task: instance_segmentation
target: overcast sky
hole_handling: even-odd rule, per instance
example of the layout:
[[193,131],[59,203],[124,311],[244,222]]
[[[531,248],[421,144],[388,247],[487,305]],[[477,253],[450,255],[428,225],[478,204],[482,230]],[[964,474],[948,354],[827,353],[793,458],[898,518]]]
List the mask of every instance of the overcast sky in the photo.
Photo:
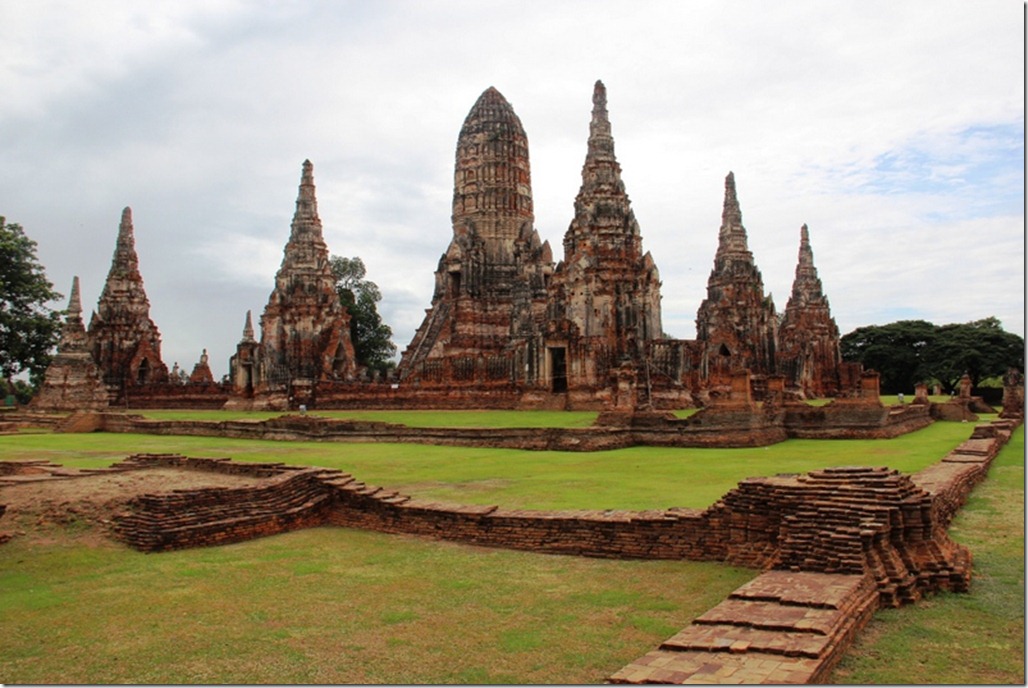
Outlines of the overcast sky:
[[582,175],[594,80],[604,80],[617,155],[642,235],[661,272],[664,329],[675,338],[692,338],[716,248],[725,174],[734,171],[750,248],[780,312],[791,290],[802,223],[808,223],[816,264],[841,332],[902,319],[924,319],[939,324],[998,316],[1007,330],[1024,335],[1024,5],[1013,0],[759,1],[384,0],[301,2],[0,0],[0,215],[25,227],[54,286],[65,295],[79,274],[85,310],[94,309],[111,261],[122,207],[132,207],[141,270],[167,363],[190,369],[206,347],[216,376],[223,375],[241,333],[246,310],[264,311],[289,232],[303,159],[312,159],[326,241],[335,255],[360,256],[383,293],[380,310],[402,352],[431,301],[434,270],[453,233],[450,221],[455,143],[464,118],[482,91],[493,85],[511,102],[528,135],[537,228],[559,259]]

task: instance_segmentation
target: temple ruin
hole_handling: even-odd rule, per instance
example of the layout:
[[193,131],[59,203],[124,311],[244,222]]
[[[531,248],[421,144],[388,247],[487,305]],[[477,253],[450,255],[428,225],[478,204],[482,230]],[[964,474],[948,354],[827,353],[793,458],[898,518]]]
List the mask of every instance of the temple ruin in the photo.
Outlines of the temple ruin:
[[148,313],[150,305],[144,287],[136,251],[131,208],[125,207],[122,213],[115,250],[108,276],[96,309],[92,315],[88,329],[88,337],[92,346],[94,359],[100,368],[105,384],[110,388],[119,389],[168,381],[168,370],[161,357],[161,334]]
[[[124,209],[110,272],[85,337],[111,402],[137,407],[188,406],[286,409],[300,406],[558,408],[613,410],[668,409],[724,402],[732,397],[761,400],[771,393],[789,399],[843,395],[859,386],[859,376],[840,367],[839,334],[813,260],[809,229],[803,225],[792,292],[783,315],[777,313],[749,247],[733,173],[727,174],[718,245],[705,296],[696,312],[696,340],[673,339],[662,331],[660,275],[654,258],[645,249],[617,161],[604,84],[595,82],[582,178],[559,261],[534,225],[528,141],[523,125],[504,95],[490,86],[468,112],[456,142],[451,238],[436,268],[434,291],[425,318],[402,355],[394,378],[373,380],[356,363],[346,308],[340,304],[319,217],[311,161],[304,161],[290,234],[272,291],[259,322],[259,340],[249,311],[226,380],[214,381],[205,350],[189,377],[178,367],[172,376],[160,356],[160,333],[151,318],[135,249],[131,210]],[[57,373],[48,377],[40,396],[46,399],[79,394]],[[73,330],[76,305],[69,305],[68,324]],[[69,371],[67,356],[54,362]]]
[[350,317],[338,296],[318,213],[312,162],[304,160],[290,237],[268,303],[260,320],[261,338],[259,343],[255,340],[250,311],[246,317],[242,338],[230,363],[229,381],[236,398],[263,400],[266,404],[314,404],[316,384],[322,381],[352,379],[356,373],[356,362],[349,327]]

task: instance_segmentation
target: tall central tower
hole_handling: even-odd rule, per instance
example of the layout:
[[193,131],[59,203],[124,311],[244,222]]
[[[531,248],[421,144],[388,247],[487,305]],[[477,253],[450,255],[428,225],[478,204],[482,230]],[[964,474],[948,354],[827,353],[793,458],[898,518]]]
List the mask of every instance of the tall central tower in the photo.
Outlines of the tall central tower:
[[449,372],[442,371],[440,380],[469,377],[467,360],[500,355],[509,349],[512,333],[528,327],[534,311],[532,300],[542,303],[547,275],[552,269],[552,253],[535,232],[527,135],[509,102],[492,86],[480,95],[464,121],[457,141],[452,212],[452,238],[437,267],[432,305],[401,360],[399,371],[402,378],[413,376],[425,379],[425,365],[434,362],[450,366]]

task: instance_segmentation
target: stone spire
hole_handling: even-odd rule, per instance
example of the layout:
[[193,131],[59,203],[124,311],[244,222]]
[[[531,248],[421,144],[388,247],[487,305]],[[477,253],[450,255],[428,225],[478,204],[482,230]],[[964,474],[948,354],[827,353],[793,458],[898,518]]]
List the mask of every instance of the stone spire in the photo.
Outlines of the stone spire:
[[837,367],[841,360],[839,330],[831,314],[828,300],[824,293],[813,259],[808,227],[805,223],[800,229],[800,244],[794,282],[779,330],[778,367],[792,387],[801,391],[806,396],[831,396],[838,391]]
[[607,108],[607,95],[603,81],[596,81],[593,93],[593,105],[586,156],[582,170],[582,184],[575,200],[575,218],[564,238],[565,260],[586,244],[595,244],[604,236],[616,235],[603,240],[624,242],[630,254],[641,254],[640,231],[621,177],[621,169],[614,152],[614,143]]
[[[308,390],[316,381],[351,380],[356,373],[356,362],[349,329],[350,316],[339,300],[318,213],[312,163],[304,160],[290,236],[284,250],[283,260],[275,278],[275,286],[261,319],[260,362],[250,381],[256,392],[295,393],[301,384]],[[248,314],[247,325],[244,329],[244,343],[248,332],[252,338],[253,328]]]
[[77,275],[73,277],[72,289],[69,299],[69,304],[66,313],[66,323],[72,322],[72,320],[77,321],[78,325],[82,325],[83,335],[84,333],[84,326],[82,322],[82,307],[81,302],[79,277]]
[[458,137],[455,166],[452,220],[455,238],[472,226],[485,243],[486,250],[493,261],[509,258],[523,225],[533,223],[533,206],[527,136],[520,120],[509,103],[497,89],[491,87],[482,93],[467,115]]
[[122,212],[112,263],[97,307],[89,326],[89,336],[93,347],[94,357],[107,385],[121,389],[131,385],[166,382],[168,378],[167,368],[161,359],[160,346],[160,334],[149,313],[150,305],[145,291],[135,248],[134,228],[131,208],[127,207]]
[[601,80],[594,85],[586,154],[582,169],[582,184],[574,202],[575,214],[564,237],[564,259],[555,272],[551,282],[549,320],[558,323],[557,329],[589,341],[587,347],[576,341],[568,341],[568,349],[582,352],[590,361],[569,361],[570,369],[584,372],[568,378],[569,390],[599,389],[611,384],[607,373],[627,360],[640,364],[647,342],[662,338],[659,273],[649,253],[643,253],[640,230],[621,176],[621,169],[616,158],[607,107],[607,92]]
[[728,385],[733,372],[745,369],[756,375],[767,375],[775,372],[776,317],[774,304],[770,296],[765,297],[762,277],[749,250],[733,173],[729,172],[725,180],[725,191],[719,240],[712,271],[708,279],[707,294],[697,313],[697,338],[704,346],[701,374],[711,386]]
[[790,304],[794,299],[800,304],[822,299],[822,285],[813,261],[813,253],[810,245],[808,225],[803,224],[801,228],[801,234],[797,265],[790,300]]
[[255,337],[254,328],[252,322],[252,314],[251,310],[247,310],[242,336],[242,342],[251,342],[255,341]]
[[98,410],[108,406],[108,396],[98,368],[93,360],[83,320],[78,276],[74,276],[71,293],[56,354],[48,367],[39,392],[33,399],[31,407],[42,410]]
[[734,173],[730,171],[725,180],[725,189],[721,227],[719,233],[719,244],[716,259],[730,256],[735,257],[741,257],[752,262],[752,255],[749,251],[746,231],[742,221],[742,215],[737,196]]

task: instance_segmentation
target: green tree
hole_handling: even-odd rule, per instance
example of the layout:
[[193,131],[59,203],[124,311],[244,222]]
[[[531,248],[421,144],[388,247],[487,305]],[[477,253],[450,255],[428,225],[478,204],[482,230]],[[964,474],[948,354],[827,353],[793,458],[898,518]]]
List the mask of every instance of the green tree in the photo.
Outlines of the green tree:
[[397,348],[391,340],[393,330],[383,322],[376,305],[381,299],[381,292],[375,283],[366,279],[366,268],[360,257],[348,258],[331,255],[330,264],[337,282],[336,289],[341,302],[348,310],[351,316],[350,333],[358,365],[364,366],[371,370],[377,370],[383,373],[395,366],[392,356],[396,353]]
[[8,390],[13,386],[12,378],[22,372],[28,372],[34,385],[41,381],[51,358],[51,352],[58,339],[60,326],[60,314],[47,306],[47,303],[61,298],[47,278],[43,267],[36,259],[36,243],[27,236],[19,224],[6,224],[5,219],[0,216],[0,375],[7,383]]
[[1018,335],[1004,331],[999,320],[994,317],[984,319],[964,324],[949,324],[937,328],[933,344],[925,356],[924,365],[927,376],[937,379],[949,390],[956,389],[963,374],[967,373],[976,388],[983,379],[991,377],[1000,377],[1011,367],[1024,371],[1024,339]]
[[969,323],[938,326],[925,321],[900,321],[886,325],[861,327],[841,338],[840,345],[844,360],[859,362],[866,368],[878,371],[881,376],[881,390],[886,393],[911,392],[917,382],[937,380],[948,390],[954,390],[965,372],[975,386],[985,378],[1002,376],[1010,366],[1024,371],[1024,341],[1022,337],[1004,331],[999,320],[990,317]]
[[924,357],[933,342],[936,328],[933,324],[922,320],[909,320],[878,326],[868,326],[859,328],[841,338],[840,345],[843,360],[861,363],[865,369],[873,369],[879,373],[882,392],[889,394],[912,391],[915,384],[925,379]]

